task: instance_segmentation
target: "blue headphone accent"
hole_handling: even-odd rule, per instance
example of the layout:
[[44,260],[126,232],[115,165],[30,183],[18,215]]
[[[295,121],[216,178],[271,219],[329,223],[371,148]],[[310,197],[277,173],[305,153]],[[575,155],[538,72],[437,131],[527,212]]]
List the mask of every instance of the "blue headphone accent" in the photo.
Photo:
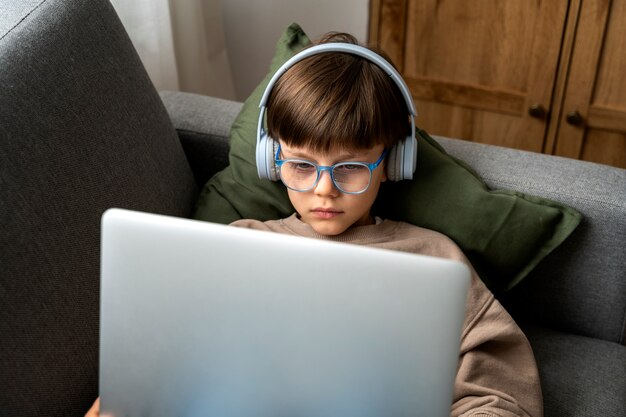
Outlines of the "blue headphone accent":
[[296,54],[279,68],[270,80],[264,92],[259,105],[260,109],[257,132],[256,159],[258,175],[261,179],[278,180],[278,173],[274,159],[278,146],[278,142],[269,136],[264,129],[263,125],[268,98],[277,80],[291,67],[296,63],[306,58],[316,54],[328,52],[340,52],[353,54],[364,58],[374,63],[386,72],[399,88],[405,100],[409,113],[411,128],[411,134],[390,149],[387,159],[387,176],[390,181],[398,181],[406,179],[412,179],[416,167],[417,155],[417,141],[415,137],[415,124],[414,119],[417,115],[410,91],[401,76],[393,66],[382,57],[369,49],[361,46],[347,43],[326,43],[307,48]]

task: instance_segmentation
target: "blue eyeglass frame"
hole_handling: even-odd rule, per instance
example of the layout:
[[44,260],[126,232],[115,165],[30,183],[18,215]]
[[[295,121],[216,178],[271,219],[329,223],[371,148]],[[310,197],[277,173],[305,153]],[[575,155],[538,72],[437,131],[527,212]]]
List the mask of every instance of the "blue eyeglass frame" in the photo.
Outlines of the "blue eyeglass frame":
[[[278,169],[286,162],[306,162],[316,167],[317,173],[317,177],[312,186],[303,190],[295,189],[282,182],[285,186],[294,191],[301,192],[306,192],[314,189],[317,185],[321,177],[323,170],[328,172],[334,186],[343,193],[348,194],[356,195],[364,193],[370,187],[372,173],[382,162],[387,153],[386,147],[376,162],[371,163],[356,161],[351,161],[339,162],[330,166],[323,166],[307,160],[293,159],[278,159],[281,151],[281,145],[279,145],[275,157],[275,162]],[[336,166],[345,164],[358,164],[366,166],[369,170],[370,176],[367,187],[361,191],[357,192],[352,192],[344,191],[336,182],[333,174],[333,170]]]

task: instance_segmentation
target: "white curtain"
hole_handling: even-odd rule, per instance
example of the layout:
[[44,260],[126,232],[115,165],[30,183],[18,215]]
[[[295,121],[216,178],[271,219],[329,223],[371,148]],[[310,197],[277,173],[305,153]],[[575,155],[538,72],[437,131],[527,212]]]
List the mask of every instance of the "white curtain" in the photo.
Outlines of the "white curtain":
[[229,99],[235,99],[234,87],[221,22],[220,0],[111,0],[157,90],[175,90],[191,92]]

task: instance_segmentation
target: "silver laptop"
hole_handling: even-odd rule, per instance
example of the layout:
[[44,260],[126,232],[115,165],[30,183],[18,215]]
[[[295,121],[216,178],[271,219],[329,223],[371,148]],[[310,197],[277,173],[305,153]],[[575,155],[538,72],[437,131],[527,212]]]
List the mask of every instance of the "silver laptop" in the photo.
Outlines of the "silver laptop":
[[466,266],[452,261],[392,251],[218,225],[209,223],[111,208],[102,216],[100,383],[101,414],[105,416],[183,416],[252,417],[449,416],[470,272]]

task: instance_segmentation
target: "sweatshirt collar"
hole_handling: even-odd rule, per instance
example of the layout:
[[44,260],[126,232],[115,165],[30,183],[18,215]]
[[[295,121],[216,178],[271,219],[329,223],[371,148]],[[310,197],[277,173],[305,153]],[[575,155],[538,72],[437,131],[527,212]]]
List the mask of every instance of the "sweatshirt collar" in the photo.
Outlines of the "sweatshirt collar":
[[346,242],[357,242],[362,240],[383,239],[387,236],[393,233],[397,226],[397,223],[389,220],[383,220],[377,217],[375,219],[377,224],[351,227],[339,235],[332,236],[328,236],[317,233],[311,226],[301,220],[295,212],[291,217],[280,220],[283,226],[293,233],[301,236],[333,241]]

